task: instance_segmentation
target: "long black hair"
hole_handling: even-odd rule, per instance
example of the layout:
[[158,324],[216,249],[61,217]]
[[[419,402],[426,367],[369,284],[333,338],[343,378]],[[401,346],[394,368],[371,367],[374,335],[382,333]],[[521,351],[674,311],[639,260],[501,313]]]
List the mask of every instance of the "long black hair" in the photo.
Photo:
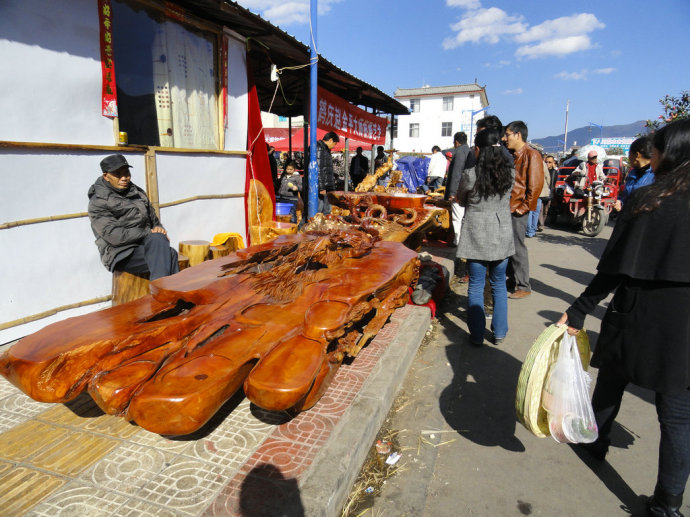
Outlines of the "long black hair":
[[497,195],[501,197],[512,189],[513,183],[512,168],[509,160],[501,144],[501,130],[494,128],[487,128],[476,134],[475,145],[479,148],[479,153],[475,167],[476,179],[473,189],[472,194],[484,199]]
[[650,212],[658,208],[664,198],[679,193],[690,195],[690,119],[684,119],[666,125],[654,133],[652,146],[656,149],[659,159],[654,171],[655,181],[649,186],[640,190],[640,195],[634,199],[633,214],[644,212]]

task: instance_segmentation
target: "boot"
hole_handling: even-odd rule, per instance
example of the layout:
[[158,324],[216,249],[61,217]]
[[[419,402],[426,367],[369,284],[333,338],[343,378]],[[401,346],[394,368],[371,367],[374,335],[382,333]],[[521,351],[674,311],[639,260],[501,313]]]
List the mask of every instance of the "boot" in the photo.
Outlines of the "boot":
[[675,495],[668,494],[657,486],[654,491],[654,495],[647,500],[647,511],[649,516],[654,517],[683,517],[683,514],[679,511],[682,504],[683,494]]

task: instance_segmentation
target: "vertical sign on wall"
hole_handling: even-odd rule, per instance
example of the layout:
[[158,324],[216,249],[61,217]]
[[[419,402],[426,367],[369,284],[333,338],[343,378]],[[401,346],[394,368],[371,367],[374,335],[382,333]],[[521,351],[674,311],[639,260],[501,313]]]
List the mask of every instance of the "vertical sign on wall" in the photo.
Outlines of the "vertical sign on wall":
[[223,128],[228,128],[228,120],[227,116],[228,112],[228,102],[227,98],[228,88],[228,36],[224,34],[221,40],[221,97],[223,120]]
[[115,75],[115,70],[113,58],[112,33],[112,13],[110,0],[99,0],[98,4],[99,12],[101,62],[102,74],[102,115],[108,117],[118,117],[117,103]]

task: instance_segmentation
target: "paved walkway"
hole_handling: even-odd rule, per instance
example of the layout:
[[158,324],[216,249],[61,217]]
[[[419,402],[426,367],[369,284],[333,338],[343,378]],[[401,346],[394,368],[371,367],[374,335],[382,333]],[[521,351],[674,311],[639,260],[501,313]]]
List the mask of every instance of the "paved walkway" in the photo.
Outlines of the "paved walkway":
[[[644,515],[643,495],[650,495],[655,485],[659,431],[651,392],[630,386],[612,434],[612,446],[606,462],[599,464],[578,456],[568,445],[556,443],[552,438],[536,438],[516,421],[514,403],[519,370],[535,337],[548,325],[556,320],[590,280],[611,231],[610,225],[597,239],[550,228],[529,241],[533,294],[524,300],[509,300],[509,335],[500,348],[487,343],[480,349],[469,345],[465,319],[466,285],[456,284],[442,306],[432,341],[420,349],[394,406],[402,409],[390,414],[385,424],[391,431],[397,431],[402,455],[398,472],[386,480],[380,495],[369,500],[370,509],[359,516],[368,517],[522,516],[605,516]],[[604,309],[600,307],[585,323],[591,340],[595,343]],[[687,501],[682,512],[690,514]]]

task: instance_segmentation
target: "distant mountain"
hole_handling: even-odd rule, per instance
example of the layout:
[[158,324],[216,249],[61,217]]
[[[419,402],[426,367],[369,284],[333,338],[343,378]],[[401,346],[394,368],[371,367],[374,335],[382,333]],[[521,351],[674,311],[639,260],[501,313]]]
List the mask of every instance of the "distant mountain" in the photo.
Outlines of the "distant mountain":
[[[577,143],[578,146],[588,145],[591,139],[601,136],[605,138],[620,137],[633,137],[638,134],[647,132],[644,119],[628,124],[609,126],[603,126],[600,136],[599,127],[593,126],[586,126],[574,129],[568,131],[568,139],[567,141],[568,149]],[[564,133],[560,135],[531,140],[531,142],[543,146],[545,151],[551,152],[563,149]]]

